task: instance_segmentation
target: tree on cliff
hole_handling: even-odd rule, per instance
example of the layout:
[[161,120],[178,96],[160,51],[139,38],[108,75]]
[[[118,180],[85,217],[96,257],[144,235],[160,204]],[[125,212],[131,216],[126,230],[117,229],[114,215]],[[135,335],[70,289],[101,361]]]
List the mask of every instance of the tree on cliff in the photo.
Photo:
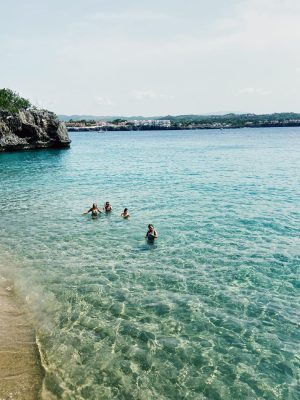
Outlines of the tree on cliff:
[[22,110],[30,108],[32,105],[28,99],[23,98],[17,93],[9,89],[3,88],[5,89],[0,89],[0,110],[10,111],[8,112],[16,113]]

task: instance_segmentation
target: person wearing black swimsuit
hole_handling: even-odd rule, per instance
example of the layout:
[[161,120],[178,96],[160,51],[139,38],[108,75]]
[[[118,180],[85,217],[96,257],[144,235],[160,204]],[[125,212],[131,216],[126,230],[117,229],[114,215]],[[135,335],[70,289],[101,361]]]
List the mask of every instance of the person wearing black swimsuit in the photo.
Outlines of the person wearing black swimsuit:
[[112,211],[112,207],[109,202],[106,202],[103,209],[106,211],[104,212],[111,212]]
[[147,238],[148,242],[153,243],[154,243],[154,240],[158,237],[158,233],[157,232],[154,228],[152,224],[149,224],[148,226],[148,230],[146,234],[145,238]]

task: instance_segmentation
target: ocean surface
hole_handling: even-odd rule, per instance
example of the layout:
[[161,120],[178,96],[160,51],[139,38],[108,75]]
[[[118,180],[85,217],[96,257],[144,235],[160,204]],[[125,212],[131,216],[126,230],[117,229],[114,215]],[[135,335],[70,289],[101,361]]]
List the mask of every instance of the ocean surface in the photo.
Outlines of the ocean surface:
[[[46,373],[43,390],[45,399],[116,399],[123,400],[212,399],[276,399],[300,399],[300,285],[299,281],[300,245],[300,128],[272,128],[232,130],[83,133],[73,133],[70,150],[47,150],[0,154],[0,273],[14,280],[16,290],[28,307],[35,329]],[[101,208],[106,200],[112,202],[113,212],[94,220],[88,215],[82,215],[95,201]],[[149,222],[158,230],[159,237],[153,246],[144,240]],[[119,214],[127,207],[132,217],[125,221]]]

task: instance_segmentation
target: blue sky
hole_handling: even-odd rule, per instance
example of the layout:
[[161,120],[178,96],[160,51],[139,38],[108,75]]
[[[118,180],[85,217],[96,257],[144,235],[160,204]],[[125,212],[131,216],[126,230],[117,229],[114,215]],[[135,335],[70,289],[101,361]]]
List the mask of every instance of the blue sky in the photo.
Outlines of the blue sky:
[[262,113],[285,111],[300,111],[299,95],[300,91],[300,0],[159,0],[60,0],[12,0],[8,1],[0,0],[0,86],[14,89],[40,107],[48,108],[60,114],[126,115],[154,115],[225,112],[229,111]]

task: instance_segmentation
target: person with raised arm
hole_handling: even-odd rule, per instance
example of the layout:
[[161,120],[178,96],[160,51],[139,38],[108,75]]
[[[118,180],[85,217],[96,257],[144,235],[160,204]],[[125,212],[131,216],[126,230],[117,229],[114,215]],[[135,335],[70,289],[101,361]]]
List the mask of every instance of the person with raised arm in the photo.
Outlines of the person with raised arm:
[[87,211],[83,213],[84,214],[82,215],[87,214],[91,212],[92,218],[97,218],[100,213],[102,212],[98,207],[96,203],[93,203],[92,207]]

